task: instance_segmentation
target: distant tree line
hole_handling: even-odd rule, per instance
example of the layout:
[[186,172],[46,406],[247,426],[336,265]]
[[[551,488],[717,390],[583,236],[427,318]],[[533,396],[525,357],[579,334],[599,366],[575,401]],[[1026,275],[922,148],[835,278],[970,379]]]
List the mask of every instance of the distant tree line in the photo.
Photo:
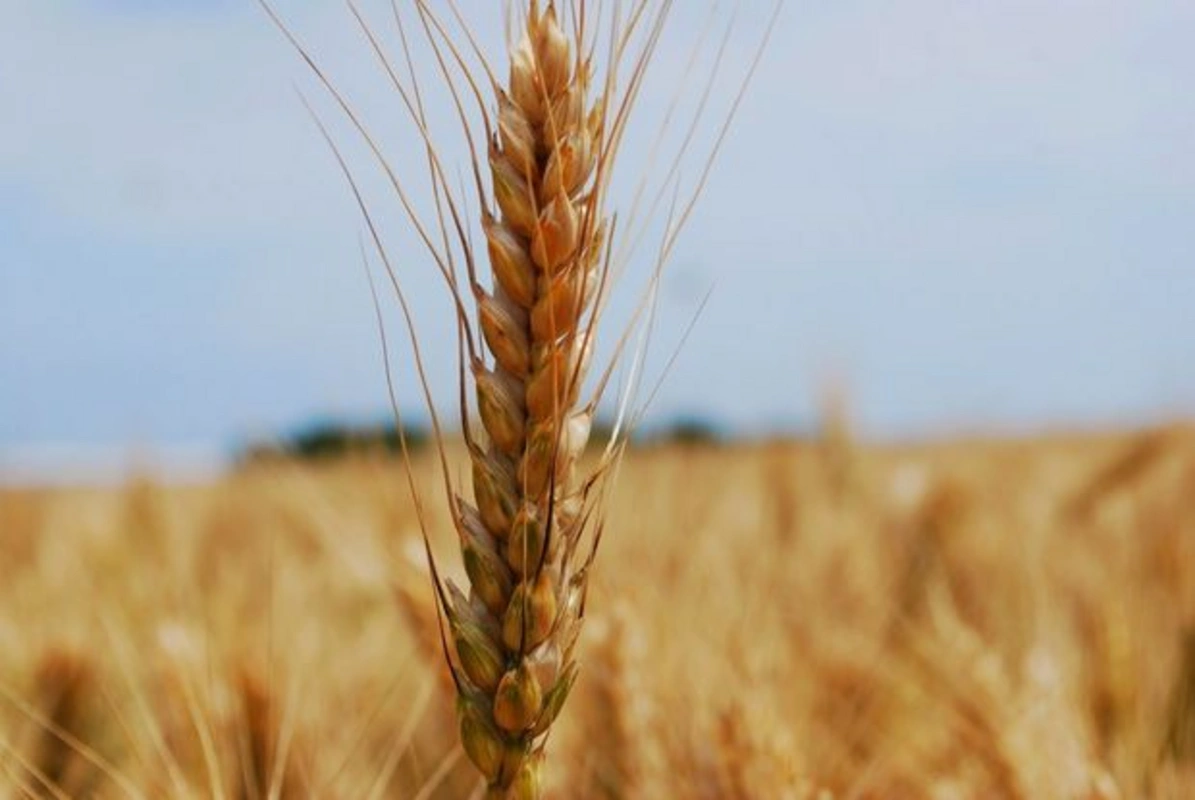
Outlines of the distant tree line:
[[[376,424],[355,424],[333,419],[321,419],[275,439],[249,442],[237,455],[236,462],[241,466],[280,460],[327,461],[360,454],[397,455],[401,453],[400,429],[392,422]],[[697,416],[681,416],[668,423],[636,434],[635,442],[649,445],[672,444],[691,446],[708,446],[720,444],[728,439],[725,430],[713,421]],[[431,432],[427,427],[407,425],[402,430],[406,437],[408,447],[414,452],[424,448],[431,440]],[[599,419],[594,423],[590,441],[590,447],[605,447],[613,431],[610,422]]]
[[[402,452],[400,431],[395,423],[367,424],[354,424],[333,420],[319,420],[272,441],[255,441],[246,446],[237,457],[238,464],[245,465],[278,460],[324,461],[342,458],[349,455],[370,454],[396,455]],[[413,452],[426,446],[430,438],[429,431],[424,427],[407,425],[401,431],[405,435],[407,445]]]

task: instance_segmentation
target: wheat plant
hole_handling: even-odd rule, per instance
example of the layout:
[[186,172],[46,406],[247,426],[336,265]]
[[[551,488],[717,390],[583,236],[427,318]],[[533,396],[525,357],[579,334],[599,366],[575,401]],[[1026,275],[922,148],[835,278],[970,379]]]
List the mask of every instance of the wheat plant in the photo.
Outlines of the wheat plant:
[[[292,37],[368,155],[449,289],[449,324],[459,333],[460,385],[452,404],[467,446],[450,437],[400,463],[358,452],[336,464],[250,463],[204,485],[0,488],[0,797],[49,798],[535,798],[870,798],[973,797],[1186,800],[1195,794],[1195,433],[1188,424],[1131,432],[876,446],[853,436],[839,409],[821,440],[713,447],[660,445],[620,455],[644,402],[632,401],[660,271],[697,195],[740,95],[698,148],[690,144],[721,56],[715,25],[698,32],[689,63],[659,58],[661,37],[679,27],[666,1],[492,4],[459,0],[376,0],[388,22],[370,22],[347,0],[416,140],[410,148],[385,138]],[[341,135],[314,111],[361,207],[370,268],[383,265],[404,311],[410,252],[396,241]],[[691,115],[647,99],[647,73],[685,82],[696,95]],[[580,452],[607,384],[619,410],[610,445]],[[620,319],[617,276],[639,273],[646,288],[639,304]],[[673,144],[634,132],[633,107],[659,112]],[[640,192],[635,169],[628,203],[618,185],[642,154],[661,180]],[[449,135],[431,120],[433,83],[449,102]],[[429,334],[410,317],[416,371],[422,371]],[[658,250],[641,259],[645,223],[659,213]],[[699,164],[681,192],[673,146]],[[425,503],[418,486],[444,480],[447,503]],[[487,60],[487,36],[506,22],[506,48]],[[393,542],[413,563],[386,563],[380,541]],[[437,555],[457,532],[464,566]],[[473,162],[452,155],[453,136],[473,145]],[[401,170],[387,153],[406,151]]]
[[[358,180],[323,123],[319,123],[352,187],[374,246],[397,292],[441,449],[447,495],[469,586],[443,578],[421,517],[443,642],[456,693],[460,739],[466,755],[485,779],[487,798],[539,798],[545,743],[578,675],[575,648],[585,612],[588,581],[603,529],[606,480],[617,466],[633,423],[627,412],[636,381],[622,397],[612,439],[598,458],[581,470],[598,404],[622,358],[636,363],[643,354],[627,343],[648,312],[653,289],[701,190],[751,72],[753,63],[686,197],[681,196],[678,171],[713,89],[708,84],[662,187],[674,193],[644,296],[594,381],[586,380],[610,289],[645,231],[640,223],[660,210],[663,190],[647,197],[641,181],[621,239],[607,201],[614,168],[636,100],[674,9],[672,0],[644,0],[623,4],[591,0],[506,2],[504,20],[461,8],[450,0],[437,11],[424,0],[411,4],[469,145],[474,197],[462,197],[449,179],[437,137],[430,128],[400,7],[392,4],[408,68],[405,77],[390,63],[375,33],[351,0],[349,7],[398,92],[424,144],[435,222],[425,222],[415,209],[407,179],[393,169],[357,114],[284,25],[285,32],[363,137],[391,181],[412,226],[434,261],[451,295],[459,339],[459,412],[472,470],[470,492],[451,476],[443,452],[443,434],[424,371],[410,307]],[[505,24],[507,49],[504,67],[494,67],[481,51],[475,25]],[[484,248],[475,246],[469,204],[475,208]],[[712,71],[716,77],[729,32]]]
[[450,582],[443,601],[455,648],[461,742],[470,759],[487,780],[489,797],[540,797],[541,741],[556,718],[577,675],[573,652],[583,612],[587,570],[592,558],[577,559],[587,521],[586,489],[575,480],[576,462],[588,442],[594,405],[578,406],[596,320],[609,230],[602,208],[605,176],[613,157],[606,105],[591,101],[591,71],[581,52],[583,32],[570,41],[552,4],[542,12],[532,1],[520,41],[512,54],[508,86],[498,90],[497,136],[488,151],[495,215],[487,209],[483,222],[493,280],[491,291],[475,286],[478,319],[489,357],[469,357],[485,441],[471,441],[473,503],[454,497],[454,511],[471,592],[468,597]]

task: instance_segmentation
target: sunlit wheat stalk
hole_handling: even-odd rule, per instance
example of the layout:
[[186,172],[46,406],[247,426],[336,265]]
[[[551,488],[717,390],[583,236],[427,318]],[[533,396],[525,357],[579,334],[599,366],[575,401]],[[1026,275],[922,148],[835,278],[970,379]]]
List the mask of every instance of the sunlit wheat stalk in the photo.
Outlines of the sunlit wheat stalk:
[[[436,224],[422,221],[404,184],[348,103],[288,31],[283,29],[363,138],[390,180],[411,223],[451,293],[457,319],[460,366],[459,411],[472,468],[471,497],[451,477],[408,303],[354,174],[323,125],[319,123],[353,189],[377,256],[382,260],[401,304],[440,448],[444,479],[469,583],[468,592],[440,576],[421,516],[449,665],[456,689],[461,744],[486,783],[487,798],[536,798],[541,795],[544,745],[578,675],[575,649],[584,613],[590,571],[602,532],[606,479],[617,464],[634,420],[626,418],[625,394],[612,442],[588,474],[579,469],[598,403],[621,359],[633,360],[631,386],[636,385],[640,353],[628,347],[634,326],[649,317],[655,284],[701,189],[742,93],[738,95],[689,196],[681,197],[678,168],[708,101],[712,83],[701,97],[696,116],[662,187],[655,194],[639,189],[622,238],[606,203],[613,169],[636,100],[675,4],[669,0],[620,3],[516,1],[504,4],[509,63],[502,80],[481,52],[466,11],[447,0],[447,16],[421,0],[411,3],[472,151],[471,172],[491,279],[482,279],[466,203],[449,181],[428,121],[399,4],[391,4],[406,60],[406,76],[389,62],[377,37],[351,0],[347,3],[423,140]],[[615,277],[643,234],[641,213],[650,219],[673,194],[648,291],[587,397],[586,381],[597,330]],[[714,63],[724,55],[728,33]]]

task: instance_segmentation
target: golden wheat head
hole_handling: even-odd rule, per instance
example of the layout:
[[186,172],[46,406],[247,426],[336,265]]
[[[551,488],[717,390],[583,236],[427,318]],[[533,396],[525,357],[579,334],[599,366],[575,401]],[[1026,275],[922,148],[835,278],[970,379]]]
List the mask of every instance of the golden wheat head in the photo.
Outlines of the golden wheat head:
[[602,154],[611,153],[605,99],[592,97],[592,77],[579,27],[571,39],[552,4],[542,11],[534,1],[527,10],[525,27],[511,54],[508,84],[497,88],[497,131],[487,153],[495,212],[482,214],[493,288],[475,292],[478,320],[489,358],[475,358],[470,365],[485,442],[471,446],[473,500],[455,499],[456,520],[471,591],[468,596],[449,583],[446,612],[458,665],[460,733],[465,752],[486,779],[490,797],[539,798],[543,739],[560,711],[577,675],[573,652],[581,620],[587,571],[576,557],[586,524],[586,497],[575,471],[592,426],[593,406],[578,404],[592,339],[608,227],[603,212]]
[[[470,146],[476,206],[466,203],[449,180],[428,121],[398,3],[392,5],[407,58],[407,76],[401,78],[351,0],[349,5],[423,140],[435,209],[435,224],[420,220],[404,182],[350,106],[291,35],[284,30],[368,145],[396,191],[413,228],[433,258],[453,299],[458,333],[461,420],[471,466],[471,492],[458,487],[449,469],[408,303],[352,171],[322,124],[399,298],[440,447],[444,479],[469,585],[463,589],[440,576],[421,516],[446,653],[456,691],[459,732],[464,751],[486,781],[487,798],[539,798],[545,742],[578,674],[574,651],[583,619],[589,572],[603,528],[604,479],[618,461],[625,439],[622,411],[613,442],[587,473],[578,464],[588,444],[597,404],[648,300],[646,296],[587,397],[584,390],[597,330],[614,273],[628,255],[614,240],[613,215],[606,208],[612,170],[638,93],[674,4],[669,0],[639,0],[624,5],[583,0],[560,3],[519,0],[505,4],[508,49],[505,69],[492,68],[460,7],[447,0],[457,33],[423,0],[411,3]],[[688,202],[673,201],[653,276],[656,280],[707,176],[711,153]],[[467,219],[475,206],[485,248],[475,248]],[[667,183],[679,194],[675,161]],[[477,116],[466,113],[471,99]]]

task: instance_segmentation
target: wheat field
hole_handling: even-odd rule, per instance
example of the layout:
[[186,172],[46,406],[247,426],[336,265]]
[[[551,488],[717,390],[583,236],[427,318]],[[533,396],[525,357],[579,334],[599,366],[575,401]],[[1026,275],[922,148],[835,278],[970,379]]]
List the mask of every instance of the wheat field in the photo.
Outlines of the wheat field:
[[[685,423],[657,440],[635,438],[673,364],[660,332],[681,352],[712,294],[696,304],[688,329],[669,330],[667,270],[700,201],[709,193],[778,228],[800,215],[789,194],[827,199],[793,148],[830,138],[825,108],[788,84],[765,100],[768,111],[795,104],[812,139],[784,136],[767,163],[783,189],[779,203],[753,174],[737,193],[709,180],[737,122],[779,130],[780,114],[740,113],[786,4],[719,4],[685,19],[675,0],[510,0],[490,4],[376,2],[373,15],[346,0],[343,19],[387,95],[356,88],[318,17],[259,0],[261,15],[307,80],[294,88],[357,219],[360,268],[370,289],[383,372],[398,432],[416,393],[430,422],[425,439],[398,455],[362,445],[334,458],[299,458],[268,445],[216,476],[184,483],[148,471],[119,485],[0,487],[0,798],[116,798],[508,800],[911,800],[1195,798],[1195,428],[1180,422],[1148,429],[881,444],[856,437],[837,407],[812,437],[725,442]],[[710,379],[740,386],[730,357],[766,363],[765,383],[740,392],[783,394],[770,384],[791,331],[735,325],[724,338],[747,348],[699,351],[704,379],[686,394],[698,403]],[[689,275],[711,263],[758,298],[783,302],[783,290],[739,266],[768,249],[718,219],[719,247],[705,246]],[[869,37],[892,24],[878,14],[851,35],[867,55],[834,62],[889,94],[871,71],[920,85],[936,56],[905,75]],[[985,76],[1005,73],[968,55],[944,70],[966,78],[945,95],[982,95]],[[886,158],[886,132],[857,119],[850,130],[904,175],[926,172],[920,162]],[[886,213],[861,226],[844,219],[832,265],[868,261],[840,245],[883,229]],[[238,298],[254,328],[271,328],[266,278]],[[426,311],[413,260],[441,290],[441,331],[415,319]],[[1070,109],[1067,125],[1100,132],[1107,84],[1144,84],[1099,73],[1100,117]],[[832,176],[852,208],[870,205],[871,186]],[[1044,148],[1034,100],[1027,108],[1036,178]],[[1019,238],[987,227],[961,236],[985,245]],[[286,341],[301,365],[303,348],[282,323],[265,337]],[[800,244],[773,249],[782,258],[821,263]],[[920,126],[951,121],[908,103]],[[1016,215],[1067,225],[1027,202]],[[1009,168],[992,156],[989,123],[978,162]],[[153,361],[131,356],[129,375],[154,372]],[[1069,157],[1087,142],[1072,135],[1056,147]],[[255,354],[229,327],[216,339]],[[140,393],[137,382],[104,373],[100,379]],[[855,304],[854,276],[835,293]],[[1132,159],[1099,156],[1129,175]],[[902,189],[899,207],[928,201]],[[851,93],[852,76],[822,89]],[[985,119],[964,103],[951,116]],[[219,387],[196,372],[184,385]],[[32,388],[37,399],[73,394]],[[139,416],[127,393],[120,413]],[[293,158],[286,172],[315,168]]]
[[[1195,430],[1172,426],[1148,431],[880,447],[855,444],[842,428],[815,440],[716,446],[659,445],[632,449],[623,464],[594,578],[589,622],[577,650],[582,676],[548,744],[547,796],[563,798],[1190,798],[1195,785]],[[0,498],[0,797],[467,798],[481,791],[480,780],[460,750],[431,591],[401,462],[363,455],[325,464],[276,463],[242,469],[205,484],[165,485],[147,476],[117,488],[6,489]],[[430,539],[449,565],[456,538],[448,510],[427,490]],[[416,454],[413,471],[420,486],[434,488],[438,467],[431,452]]]

